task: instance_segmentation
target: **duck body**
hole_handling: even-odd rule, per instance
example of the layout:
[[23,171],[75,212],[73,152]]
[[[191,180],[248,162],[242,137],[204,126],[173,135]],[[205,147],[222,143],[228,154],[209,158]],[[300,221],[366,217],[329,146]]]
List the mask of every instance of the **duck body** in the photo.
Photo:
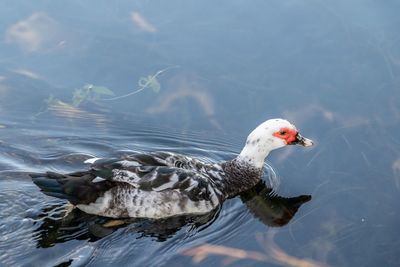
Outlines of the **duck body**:
[[66,199],[86,213],[115,218],[135,217],[140,218],[163,218],[177,215],[192,214],[201,214],[209,212],[220,206],[226,198],[232,197],[253,186],[260,180],[261,170],[254,168],[246,168],[246,179],[235,179],[236,176],[243,175],[240,165],[234,161],[230,161],[219,164],[213,164],[205,163],[193,158],[168,152],[154,152],[146,154],[133,154],[120,159],[91,159],[86,162],[91,163],[90,170],[81,172],[71,173],[66,175],[50,172],[43,174],[31,174],[34,183],[40,187],[45,194]]
[[[249,136],[241,153],[234,160],[214,164],[205,162],[183,155],[167,152],[136,153],[117,159],[101,159],[93,158],[85,162],[91,164],[89,170],[66,174],[62,174],[51,172],[30,174],[34,182],[45,194],[55,197],[66,199],[78,208],[86,213],[115,218],[133,217],[138,218],[152,218],[156,219],[188,214],[203,214],[214,210],[221,206],[223,201],[251,188],[259,182],[262,176],[264,159],[272,149],[278,148],[290,144],[284,138],[272,136],[278,131],[294,126],[284,120],[269,120],[257,127]],[[303,146],[308,146],[306,141],[312,141],[302,137],[296,131],[296,139],[290,142],[303,142]]]

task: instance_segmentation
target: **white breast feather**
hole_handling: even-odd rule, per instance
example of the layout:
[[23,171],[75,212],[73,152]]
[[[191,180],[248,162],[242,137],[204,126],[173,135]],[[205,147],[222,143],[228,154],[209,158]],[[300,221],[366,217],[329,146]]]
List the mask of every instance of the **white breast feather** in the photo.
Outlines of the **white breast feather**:
[[[130,217],[159,219],[177,215],[190,214],[203,214],[215,209],[219,202],[215,194],[210,201],[201,200],[196,202],[189,199],[187,196],[183,195],[178,191],[173,190],[161,192],[149,191],[143,191],[132,187],[128,189],[124,188],[116,188],[116,190],[111,189],[105,193],[103,197],[98,198],[95,202],[88,205],[79,204],[77,207],[87,213],[116,218],[121,217],[122,213],[123,212],[127,211]],[[110,202],[115,194],[118,194],[118,198],[121,202],[117,207],[113,206],[113,209],[110,209]],[[180,205],[180,201],[184,202],[186,205]]]

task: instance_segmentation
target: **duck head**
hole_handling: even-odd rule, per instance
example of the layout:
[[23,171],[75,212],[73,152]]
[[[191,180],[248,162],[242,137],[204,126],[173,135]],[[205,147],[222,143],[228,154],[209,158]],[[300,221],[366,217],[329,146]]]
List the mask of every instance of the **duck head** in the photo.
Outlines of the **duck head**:
[[261,124],[251,132],[247,139],[245,146],[237,158],[239,161],[243,161],[258,168],[263,168],[265,159],[271,151],[289,145],[301,145],[306,147],[314,145],[313,144],[312,140],[306,138],[301,135],[295,126],[286,120],[282,119],[270,119]]

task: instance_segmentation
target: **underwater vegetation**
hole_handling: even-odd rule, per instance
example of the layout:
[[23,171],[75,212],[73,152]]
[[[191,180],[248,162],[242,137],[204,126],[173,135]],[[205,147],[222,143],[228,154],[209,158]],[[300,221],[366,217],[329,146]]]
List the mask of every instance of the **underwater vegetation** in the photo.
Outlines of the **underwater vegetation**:
[[51,94],[50,96],[44,99],[45,107],[33,116],[36,117],[45,112],[50,111],[56,111],[60,114],[68,114],[68,117],[80,117],[79,114],[89,113],[82,109],[83,104],[90,103],[102,106],[102,101],[112,101],[128,97],[138,93],[146,89],[149,89],[156,93],[160,92],[161,89],[161,85],[157,77],[166,71],[172,68],[176,68],[179,66],[173,66],[157,71],[155,74],[141,77],[138,80],[138,89],[127,94],[116,96],[114,91],[108,87],[91,84],[86,84],[80,88],[75,89],[70,100],[63,101]]
[[80,107],[83,103],[88,102],[98,103],[102,101],[108,101],[115,100],[127,97],[133,95],[142,91],[146,89],[150,89],[157,94],[161,90],[161,85],[157,78],[161,74],[172,67],[170,67],[159,71],[155,74],[142,77],[139,78],[138,83],[138,89],[134,91],[124,95],[114,97],[110,97],[115,95],[114,91],[104,86],[95,85],[91,84],[87,84],[79,88],[74,91],[72,96],[71,101],[65,102],[60,100],[52,95],[44,100],[47,105],[48,106],[60,104],[76,107]]

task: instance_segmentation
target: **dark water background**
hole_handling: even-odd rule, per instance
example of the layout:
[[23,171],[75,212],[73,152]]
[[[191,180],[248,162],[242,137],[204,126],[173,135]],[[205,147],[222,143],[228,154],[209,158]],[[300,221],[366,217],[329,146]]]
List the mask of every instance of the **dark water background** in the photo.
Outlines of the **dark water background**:
[[[205,266],[227,264],[231,266],[297,266],[301,263],[335,266],[400,266],[399,215],[400,193],[400,30],[400,1],[301,1],[113,1],[3,1],[0,7],[0,266],[107,266]],[[248,133],[261,122],[272,117],[284,117],[294,122],[304,135],[315,140],[317,146],[307,150],[297,147],[286,148],[271,154],[268,160],[282,181],[276,193],[285,198],[312,194],[312,200],[301,206],[290,222],[281,222],[282,227],[273,226],[255,215],[245,197],[232,199],[226,202],[219,214],[193,221],[163,222],[136,221],[111,230],[103,229],[96,235],[96,227],[104,225],[103,219],[74,211],[64,218],[66,202],[41,194],[28,177],[25,172],[49,170],[65,172],[84,168],[83,160],[93,155],[104,157],[139,151],[170,150],[212,161],[227,160],[240,151]],[[222,255],[208,255],[198,263],[183,251],[205,244],[217,245],[225,249]],[[267,200],[268,192],[257,192],[269,204],[260,210],[273,218],[275,208],[283,202]],[[97,91],[74,102],[73,92],[84,93],[86,84],[93,84]],[[247,254],[241,260],[228,255],[244,255],[229,248],[256,252],[267,257],[261,259]],[[107,90],[98,86],[106,87],[119,96],[143,89],[134,95],[107,101]],[[155,78],[160,85],[144,86],[144,78],[163,70]],[[280,261],[273,252],[277,249],[284,254]]]

